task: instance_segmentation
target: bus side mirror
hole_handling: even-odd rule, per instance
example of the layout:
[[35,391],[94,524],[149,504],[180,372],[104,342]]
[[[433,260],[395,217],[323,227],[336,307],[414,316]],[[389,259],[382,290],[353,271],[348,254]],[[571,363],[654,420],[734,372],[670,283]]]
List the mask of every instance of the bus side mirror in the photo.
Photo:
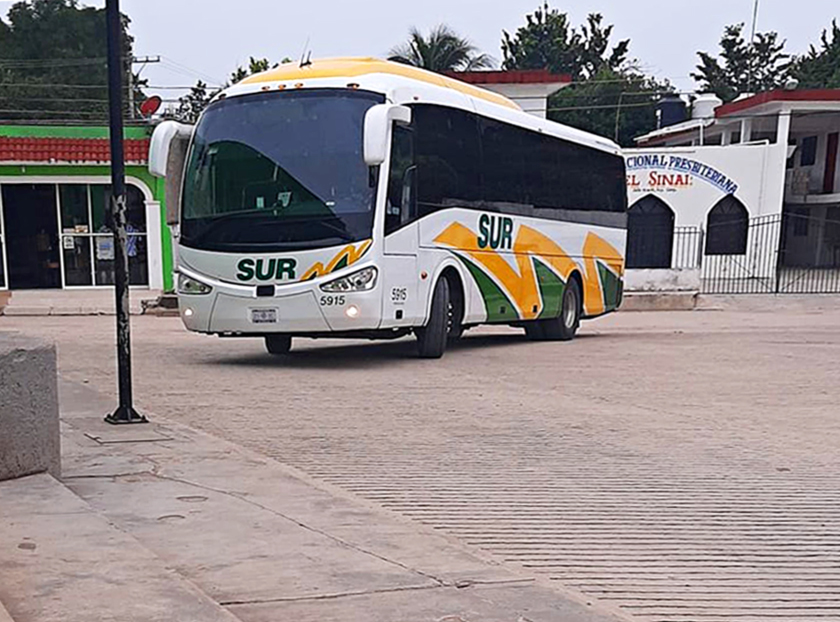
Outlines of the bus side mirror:
[[365,163],[369,166],[377,166],[383,164],[386,159],[389,147],[389,141],[390,129],[393,122],[411,124],[411,109],[405,106],[390,104],[379,104],[372,107],[367,111],[364,121],[364,138],[363,142]]
[[156,127],[151,138],[148,163],[149,172],[154,176],[165,178],[166,223],[170,225],[177,225],[180,221],[180,204],[182,183],[188,147],[193,134],[194,126],[182,124],[174,121],[165,121]]

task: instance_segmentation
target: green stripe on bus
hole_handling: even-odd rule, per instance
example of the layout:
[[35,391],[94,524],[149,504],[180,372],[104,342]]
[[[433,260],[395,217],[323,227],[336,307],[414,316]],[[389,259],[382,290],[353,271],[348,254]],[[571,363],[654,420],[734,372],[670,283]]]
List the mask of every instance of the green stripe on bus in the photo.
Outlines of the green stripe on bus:
[[565,288],[565,284],[551,269],[538,259],[534,258],[535,269],[541,297],[543,303],[543,307],[537,319],[546,319],[559,317],[561,312],[563,295]]
[[618,305],[619,279],[615,274],[600,262],[596,262],[598,266],[599,276],[604,297],[604,301],[606,310],[614,309]]
[[343,268],[347,267],[348,263],[348,257],[345,253],[336,264],[332,271],[334,272]]
[[518,312],[515,306],[499,286],[494,283],[479,267],[464,257],[458,256],[467,268],[475,281],[482,295],[487,316],[487,322],[499,322],[510,321],[518,319]]

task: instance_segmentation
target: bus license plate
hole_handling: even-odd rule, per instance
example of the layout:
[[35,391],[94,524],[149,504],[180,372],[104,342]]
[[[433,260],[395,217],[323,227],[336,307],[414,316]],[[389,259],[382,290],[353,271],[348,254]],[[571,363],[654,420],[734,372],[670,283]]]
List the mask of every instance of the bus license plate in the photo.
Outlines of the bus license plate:
[[276,324],[278,320],[277,308],[264,308],[262,309],[251,309],[251,322],[255,324]]

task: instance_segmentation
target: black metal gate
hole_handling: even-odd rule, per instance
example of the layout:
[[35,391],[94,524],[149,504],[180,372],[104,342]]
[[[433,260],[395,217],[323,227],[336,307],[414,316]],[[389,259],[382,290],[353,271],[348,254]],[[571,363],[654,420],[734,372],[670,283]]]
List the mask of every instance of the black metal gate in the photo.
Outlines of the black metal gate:
[[[810,253],[809,243],[820,244],[831,237],[825,237],[826,228],[833,223],[794,212],[753,218],[746,224],[735,222],[709,226],[706,232],[706,244],[701,269],[701,292],[708,294],[813,294],[840,293],[840,252],[831,248]],[[714,254],[714,249],[734,246],[736,241],[745,252],[738,254]]]

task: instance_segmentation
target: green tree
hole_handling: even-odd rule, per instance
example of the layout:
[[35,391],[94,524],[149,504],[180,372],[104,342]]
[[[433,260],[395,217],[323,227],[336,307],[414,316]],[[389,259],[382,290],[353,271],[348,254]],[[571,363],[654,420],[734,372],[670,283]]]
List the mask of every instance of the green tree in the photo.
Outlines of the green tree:
[[808,53],[795,59],[790,73],[799,80],[799,87],[815,89],[832,88],[840,88],[840,30],[835,19],[831,24],[830,37],[828,30],[823,30],[820,40],[822,47],[818,50],[811,44]]
[[560,90],[549,99],[548,119],[610,138],[625,147],[634,146],[634,138],[657,128],[656,105],[663,93],[673,91],[673,87],[666,82],[661,83],[631,68],[616,70],[604,67],[591,78]]
[[590,79],[603,70],[616,71],[627,61],[630,40],[623,40],[611,48],[610,41],[613,31],[613,25],[603,25],[603,15],[596,13],[588,15],[586,23],[580,27],[580,31],[573,27],[566,13],[562,13],[545,2],[543,6],[525,17],[526,22],[512,37],[507,31],[503,31],[502,47],[503,57],[502,67],[507,70],[536,69],[547,69],[555,73],[571,75],[574,80]]
[[[270,61],[266,58],[259,59],[254,57],[250,57],[248,67],[246,68],[239,66],[230,74],[230,80],[229,84],[235,84],[252,75],[266,71],[271,67]],[[286,62],[290,59],[284,59],[283,63]]]
[[178,106],[173,116],[184,123],[192,124],[196,123],[201,112],[207,105],[212,97],[212,93],[208,93],[207,84],[200,80],[191,88],[189,93],[179,98]]
[[690,74],[700,85],[702,91],[713,93],[726,102],[731,101],[741,94],[765,91],[781,87],[789,75],[791,66],[790,56],[784,53],[785,40],[779,40],[777,32],[756,33],[754,40],[750,43],[743,38],[744,23],[726,26],[720,42],[721,53],[719,58],[705,52],[697,52],[701,63],[696,67],[698,72]]
[[534,13],[525,16],[526,26],[519,27],[512,37],[507,31],[503,31],[502,48],[503,57],[502,68],[506,70],[547,69],[555,73],[577,75],[580,70],[580,36],[571,25],[568,15],[556,9],[550,9],[547,1],[542,8],[538,8]]
[[[14,120],[77,120],[100,122],[107,118],[107,56],[105,10],[79,6],[77,0],[25,0],[15,3],[9,10],[7,20],[0,22],[0,118]],[[128,33],[129,17],[122,15],[122,53],[125,75],[123,82],[126,90],[131,67],[133,39]],[[134,100],[143,101],[143,93],[136,87]],[[134,84],[138,87],[144,83],[135,79]]]
[[630,40],[623,40],[612,46],[613,25],[605,25],[601,13],[589,14],[585,23],[578,28],[574,27],[566,14],[549,7],[547,2],[532,14],[526,15],[526,23],[512,36],[504,30],[502,39],[503,67],[508,70],[529,69],[545,69],[572,77],[573,84],[557,92],[549,99],[548,114],[549,119],[617,140],[623,146],[632,146],[634,137],[656,129],[656,104],[662,92],[672,90],[668,83],[660,84],[644,75],[627,62]]
[[447,26],[439,25],[431,30],[427,38],[416,27],[410,30],[408,41],[393,48],[389,53],[389,60],[422,68],[439,73],[455,71],[470,71],[492,67],[495,61],[489,56],[482,53],[468,40],[459,36]]

